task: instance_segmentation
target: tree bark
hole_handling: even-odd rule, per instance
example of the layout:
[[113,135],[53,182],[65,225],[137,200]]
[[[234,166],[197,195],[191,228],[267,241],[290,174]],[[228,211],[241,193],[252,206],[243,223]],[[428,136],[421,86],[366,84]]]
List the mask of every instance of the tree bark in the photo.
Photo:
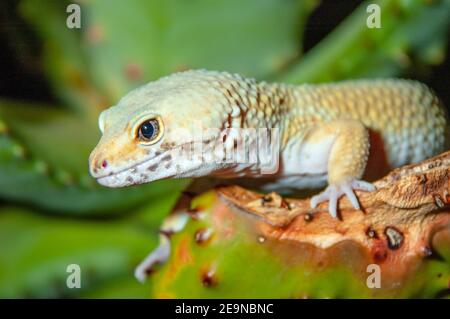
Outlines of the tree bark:
[[283,198],[275,193],[264,195],[236,186],[225,186],[217,188],[218,194],[228,205],[257,218],[254,225],[262,236],[276,240],[311,244],[320,248],[327,248],[337,243],[348,240],[358,243],[367,248],[376,262],[383,262],[394,257],[396,265],[413,257],[427,257],[433,254],[431,241],[434,234],[443,229],[450,230],[450,151],[440,155],[416,164],[405,166],[394,170],[374,184],[378,190],[371,192],[356,191],[362,210],[355,210],[347,199],[343,196],[339,202],[340,219],[332,218],[327,211],[327,203],[323,203],[315,209],[310,209],[310,198],[302,199]]

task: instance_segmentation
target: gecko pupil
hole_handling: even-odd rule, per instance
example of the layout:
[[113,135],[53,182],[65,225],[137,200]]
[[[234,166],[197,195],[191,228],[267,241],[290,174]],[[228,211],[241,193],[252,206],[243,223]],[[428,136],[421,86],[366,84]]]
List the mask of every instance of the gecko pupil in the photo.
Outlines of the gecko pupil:
[[158,131],[158,124],[157,120],[153,119],[152,120],[148,120],[141,124],[139,128],[139,138],[145,141],[148,141],[152,139],[157,135]]

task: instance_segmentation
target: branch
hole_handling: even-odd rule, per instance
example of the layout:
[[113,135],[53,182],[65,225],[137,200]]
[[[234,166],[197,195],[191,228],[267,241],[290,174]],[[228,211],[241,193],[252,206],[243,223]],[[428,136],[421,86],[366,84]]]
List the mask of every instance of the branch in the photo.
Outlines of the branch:
[[[375,183],[377,190],[371,193],[356,192],[364,211],[355,210],[345,197],[340,200],[341,220],[329,216],[326,202],[315,209],[310,209],[310,199],[295,199],[283,198],[275,193],[264,195],[250,191],[238,186],[222,186],[180,204],[161,226],[161,244],[137,269],[137,277],[142,280],[154,269],[155,264],[166,263],[153,282],[156,291],[159,296],[192,296],[192,291],[178,288],[202,283],[204,287],[196,296],[222,297],[227,294],[227,287],[232,290],[232,296],[265,296],[290,298],[297,296],[342,296],[398,297],[407,296],[446,296],[449,287],[448,250],[450,239],[450,151],[441,155],[418,164],[403,167],[395,170]],[[373,270],[377,271],[380,289],[372,289],[368,282]],[[226,285],[216,288],[226,281]],[[243,288],[236,292],[235,287]]]
[[268,238],[278,240],[312,244],[320,248],[327,248],[337,243],[348,240],[356,242],[369,249],[376,261],[382,261],[387,258],[387,250],[398,251],[397,258],[403,259],[413,256],[428,256],[432,254],[431,241],[433,234],[442,229],[450,226],[450,151],[440,155],[417,164],[402,167],[393,171],[383,178],[374,183],[378,190],[369,193],[360,191],[355,192],[364,211],[355,210],[346,198],[341,198],[339,202],[341,220],[331,217],[327,211],[327,203],[323,203],[315,209],[310,209],[310,199],[286,199],[275,193],[264,195],[250,191],[238,186],[225,186],[217,188],[217,192],[226,203],[239,210],[258,218],[255,223],[258,232]]

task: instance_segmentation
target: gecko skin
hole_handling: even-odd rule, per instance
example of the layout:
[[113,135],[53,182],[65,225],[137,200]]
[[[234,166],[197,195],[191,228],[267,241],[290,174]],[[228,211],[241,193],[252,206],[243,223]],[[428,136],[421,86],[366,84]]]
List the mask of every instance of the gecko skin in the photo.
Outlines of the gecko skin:
[[[353,190],[374,191],[374,186],[362,179],[371,153],[381,152],[389,166],[394,167],[419,161],[443,151],[448,130],[448,121],[446,111],[432,91],[423,84],[414,81],[394,79],[345,81],[338,83],[311,85],[291,85],[260,82],[234,74],[201,70],[195,70],[172,74],[134,90],[120,100],[118,104],[102,112],[99,118],[99,126],[103,135],[90,157],[90,171],[100,184],[110,187],[121,187],[168,178],[195,177],[205,176],[262,178],[260,163],[219,163],[207,160],[191,161],[181,157],[179,149],[187,145],[204,145],[205,141],[194,138],[201,130],[217,127],[221,133],[230,128],[277,128],[280,134],[279,169],[270,176],[274,181],[268,186],[274,190],[289,188],[312,188],[329,185],[324,191],[311,199],[311,206],[316,207],[318,203],[327,201],[330,214],[336,218],[338,199],[345,194],[357,210],[360,206]],[[224,136],[215,132],[203,137],[210,142],[220,143],[224,141]],[[371,132],[378,136],[381,143],[377,150],[371,147]],[[231,143],[226,150],[231,152],[235,144]]]

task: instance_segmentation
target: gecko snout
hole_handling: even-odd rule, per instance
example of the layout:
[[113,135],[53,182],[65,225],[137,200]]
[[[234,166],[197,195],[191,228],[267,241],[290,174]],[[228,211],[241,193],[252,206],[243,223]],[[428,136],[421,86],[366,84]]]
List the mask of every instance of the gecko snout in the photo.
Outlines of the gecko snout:
[[108,169],[110,165],[109,166],[109,162],[106,158],[102,153],[97,153],[93,152],[90,157],[89,162],[89,167],[91,175],[96,178],[103,175],[107,174]]

